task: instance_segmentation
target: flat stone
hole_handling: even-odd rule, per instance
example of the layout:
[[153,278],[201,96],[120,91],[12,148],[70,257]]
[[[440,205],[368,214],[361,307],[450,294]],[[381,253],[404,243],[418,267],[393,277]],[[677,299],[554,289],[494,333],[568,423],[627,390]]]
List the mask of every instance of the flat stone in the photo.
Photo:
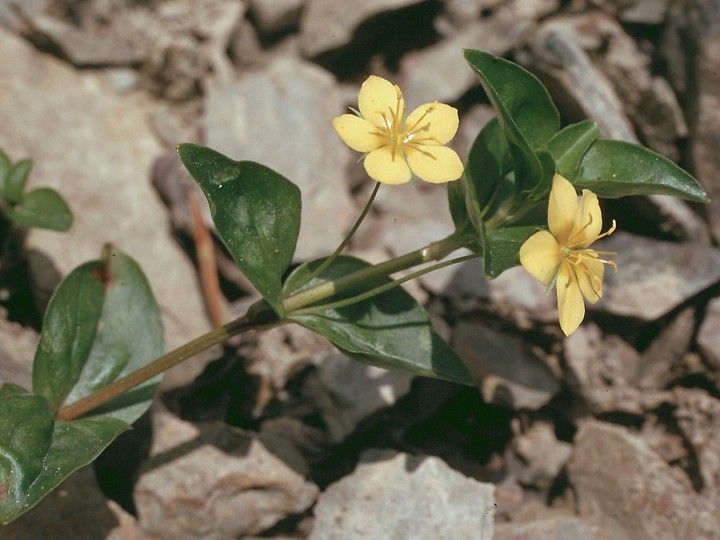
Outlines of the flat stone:
[[554,428],[551,424],[541,421],[535,423],[527,430],[515,437],[512,444],[512,450],[522,461],[525,466],[518,472],[517,479],[523,486],[530,486],[542,491],[549,490],[558,475],[569,459],[572,449],[572,444],[557,439]]
[[287,516],[305,511],[314,501],[318,491],[315,485],[305,480],[307,466],[297,452],[277,436],[254,435],[217,422],[192,425],[161,411],[156,416],[154,449],[135,487],[134,497],[138,508],[140,525],[146,533],[162,539],[185,539],[204,538],[218,540],[261,532]]
[[355,208],[340,174],[349,158],[349,152],[332,127],[332,119],[345,111],[343,95],[336,89],[332,76],[312,63],[283,56],[270,64],[266,70],[247,74],[237,81],[211,90],[207,96],[205,124],[207,145],[233,159],[257,161],[277,171],[299,186],[303,198],[301,230],[295,260],[304,260],[329,254],[340,242],[356,216]]
[[5,383],[13,383],[30,392],[32,385],[32,366],[39,338],[38,334],[34,330],[6,320],[4,311],[0,309],[0,387]]
[[720,373],[720,298],[715,298],[708,303],[704,317],[697,336],[698,345],[702,354],[707,360],[712,370],[716,373]]
[[462,53],[463,49],[476,49],[500,56],[504,55],[524,40],[536,24],[537,19],[557,9],[559,2],[555,0],[512,0],[499,6],[492,15],[469,24],[461,30],[455,32],[435,45],[404,56],[401,65],[403,80],[402,88],[407,98],[422,103],[437,101],[444,102],[453,102],[460,98],[466,91],[478,84],[477,76],[467,64]]
[[714,398],[704,391],[699,389],[677,387],[673,391],[676,408],[673,414],[681,431],[693,450],[698,461],[700,475],[702,479],[702,488],[704,493],[713,493],[720,496],[720,400]]
[[341,538],[345,540],[410,538],[418,540],[435,540],[441,538],[471,538],[479,540],[491,540],[493,531],[494,499],[494,486],[478,482],[455,471],[439,458],[407,455],[385,450],[367,451],[355,471],[329,487],[320,497],[314,510],[315,522],[309,540],[328,540]]
[[563,342],[567,368],[566,376],[567,382],[572,391],[582,397],[591,411],[596,414],[614,412],[619,412],[640,415],[657,407],[668,399],[668,392],[656,391],[641,391],[635,384],[641,373],[642,357],[633,347],[617,336],[604,336],[597,325],[590,323],[585,323]]
[[548,366],[539,358],[524,348],[522,342],[515,337],[496,331],[477,323],[461,321],[454,329],[452,337],[452,344],[464,360],[474,377],[480,384],[486,401],[513,408],[524,408],[537,409],[548,403],[561,386]]
[[299,23],[300,15],[304,4],[303,0],[250,0],[249,5],[249,9],[256,20],[258,31],[264,34],[271,34],[287,30],[295,26]]
[[350,42],[355,31],[361,23],[374,16],[420,3],[420,0],[355,0],[351,9],[344,3],[333,0],[305,0],[301,21],[301,46],[304,56],[311,58],[323,53],[343,46]]
[[557,516],[520,523],[496,523],[495,528],[494,540],[595,540],[600,538],[596,528],[573,516]]
[[655,320],[720,280],[720,251],[714,248],[686,243],[663,242],[619,232],[597,244],[597,249],[618,253],[613,257],[618,267],[618,272],[606,271],[602,300],[590,308],[617,315],[634,317],[646,321]]
[[720,521],[715,504],[711,498],[704,498],[695,492],[688,478],[682,471],[667,464],[638,437],[621,427],[591,420],[582,424],[576,436],[573,456],[568,466],[569,480],[577,496],[579,517],[597,525],[602,532],[602,539],[629,538],[635,539],[672,540],[679,538],[715,539],[720,528]]
[[[85,72],[77,73],[55,58],[41,54],[19,39],[0,28],[0,54],[5,60],[0,65],[0,79],[5,81],[0,100],[0,145],[10,156],[30,156],[35,162],[29,182],[32,187],[47,186],[57,189],[68,201],[76,219],[72,229],[64,233],[32,229],[28,238],[28,247],[45,253],[63,276],[85,261],[97,259],[104,243],[111,242],[138,262],[147,276],[163,314],[168,347],[174,348],[201,334],[209,328],[193,267],[174,239],[168,234],[165,210],[150,186],[149,175],[153,159],[161,150],[146,120],[146,111],[151,104],[137,96],[116,96],[104,84],[101,77]],[[194,377],[202,367],[187,364],[169,371],[164,384],[171,384],[175,375],[184,380]]]
[[324,357],[315,374],[306,379],[303,392],[318,410],[326,425],[331,441],[338,442],[354,431],[360,421],[377,411],[390,406],[409,391],[414,376],[406,372],[385,369],[360,363],[338,352],[334,352]]

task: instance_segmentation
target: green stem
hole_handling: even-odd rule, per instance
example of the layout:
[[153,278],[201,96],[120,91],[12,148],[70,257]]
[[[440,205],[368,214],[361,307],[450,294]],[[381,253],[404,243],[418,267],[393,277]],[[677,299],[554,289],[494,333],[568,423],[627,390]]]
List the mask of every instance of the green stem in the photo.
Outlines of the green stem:
[[479,254],[471,254],[435,264],[417,271],[355,296],[327,304],[299,309],[292,313],[296,315],[303,315],[323,312],[330,309],[338,309],[353,304],[357,303],[382,293],[427,273],[455,264],[479,257]]
[[296,285],[292,292],[296,292],[327,269],[347,245],[368,213],[381,185],[381,182],[376,182],[372,192],[363,210],[350,230],[344,239],[332,254],[328,257],[312,272],[308,276],[304,278],[302,282]]
[[74,419],[92,410],[131,389],[202,351],[223,342],[232,336],[256,327],[247,314],[246,315],[213,330],[170,352],[151,363],[75,402],[61,409],[57,415],[57,419],[67,421]]
[[425,263],[440,260],[456,250],[469,244],[471,239],[457,231],[444,239],[430,244],[422,248],[379,264],[367,267],[334,280],[323,282],[315,286],[298,292],[284,299],[283,304],[285,312],[291,312],[346,291],[360,287],[364,283],[380,277],[386,277],[396,272]]

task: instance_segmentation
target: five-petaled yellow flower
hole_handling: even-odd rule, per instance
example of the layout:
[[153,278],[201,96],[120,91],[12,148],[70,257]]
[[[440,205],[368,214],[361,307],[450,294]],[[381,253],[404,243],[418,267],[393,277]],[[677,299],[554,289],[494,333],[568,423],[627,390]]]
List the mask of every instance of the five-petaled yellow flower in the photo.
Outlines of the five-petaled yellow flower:
[[613,254],[593,250],[588,247],[598,239],[611,234],[615,229],[615,220],[607,232],[601,234],[602,218],[597,196],[586,188],[579,199],[572,184],[557,173],[554,178],[550,194],[548,212],[549,231],[540,231],[531,236],[520,249],[520,262],[527,271],[547,286],[556,285],[560,326],[566,336],[575,331],[584,318],[585,312],[583,297],[591,303],[597,302],[602,296],[602,283],[605,263],[617,270],[616,263],[599,258],[601,254]]
[[463,172],[463,164],[455,151],[444,146],[455,136],[458,128],[458,114],[456,108],[438,102],[421,105],[405,118],[405,105],[402,93],[399,87],[378,76],[370,76],[362,85],[358,98],[359,112],[343,115],[334,119],[333,125],[344,142],[354,150],[365,153],[364,166],[369,176],[380,183],[399,184],[408,182],[413,174],[427,182],[442,183],[460,178]]

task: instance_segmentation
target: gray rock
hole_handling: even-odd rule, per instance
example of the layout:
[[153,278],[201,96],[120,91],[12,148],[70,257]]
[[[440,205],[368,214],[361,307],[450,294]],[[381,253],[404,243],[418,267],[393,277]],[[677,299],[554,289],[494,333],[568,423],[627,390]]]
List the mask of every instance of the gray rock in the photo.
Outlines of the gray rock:
[[157,411],[156,418],[154,450],[135,487],[134,496],[138,508],[140,525],[145,532],[158,538],[176,540],[201,538],[222,540],[240,535],[255,534],[270,527],[288,515],[302,512],[313,503],[318,492],[316,485],[305,480],[307,466],[296,450],[276,436],[253,435],[217,422],[193,425],[162,411]]
[[512,452],[520,458],[524,466],[517,474],[517,479],[523,486],[530,486],[541,491],[547,491],[569,459],[572,449],[572,444],[557,439],[553,425],[540,421],[535,423],[528,429],[515,437],[512,443]]
[[720,54],[720,0],[693,0],[686,2],[676,2],[676,9],[681,11],[672,15],[678,19],[672,24],[680,26],[682,51],[685,55],[685,70],[676,69],[685,80],[692,81],[692,91],[687,92],[690,130],[690,145],[691,167],[699,181],[706,189],[711,200],[707,208],[712,233],[716,241],[720,238],[720,185],[717,181],[717,172],[720,167],[720,155],[717,151],[720,128]]
[[701,325],[698,333],[697,340],[700,351],[706,359],[712,373],[715,375],[716,384],[720,389],[720,298],[714,298],[708,305]]
[[604,336],[595,324],[585,323],[563,342],[566,366],[566,380],[572,391],[582,396],[590,411],[596,414],[612,412],[620,412],[640,415],[646,411],[657,407],[666,401],[668,396],[667,392],[640,391],[634,384],[639,376],[642,358],[636,350],[617,336]]
[[[538,71],[556,90],[554,96],[561,110],[578,111],[580,115],[591,119],[597,123],[603,137],[637,143],[637,137],[627,117],[622,103],[609,80],[592,62],[588,54],[584,49],[585,40],[593,40],[594,36],[588,36],[578,33],[573,18],[556,18],[550,20],[541,27],[537,35],[530,45],[531,57],[523,61],[531,64],[533,70]],[[603,17],[600,13],[595,17]]]
[[688,478],[682,471],[667,464],[640,439],[623,428],[592,420],[582,424],[577,434],[572,458],[568,466],[569,480],[576,493],[580,518],[597,525],[601,534],[598,538],[607,539],[630,538],[640,540],[673,540],[680,538],[715,539],[720,528],[720,518],[717,513],[716,501],[700,496],[694,491]]
[[314,511],[316,519],[309,540],[343,540],[411,538],[415,540],[437,540],[457,538],[469,538],[484,540],[492,539],[494,507],[493,486],[463,476],[436,457],[414,457],[389,451],[369,451],[364,454],[361,462],[352,474],[331,485],[320,497]]
[[572,516],[558,516],[521,523],[496,523],[495,528],[494,540],[595,540],[600,538],[596,528]]
[[258,31],[264,34],[271,34],[287,30],[297,25],[299,21],[301,12],[304,2],[303,0],[250,0],[249,5],[250,10],[256,20]]
[[319,411],[327,427],[332,442],[339,442],[354,430],[362,419],[379,410],[390,406],[409,391],[413,375],[405,372],[384,369],[359,363],[338,352],[334,352],[324,357],[315,374],[306,380],[303,392]]
[[688,308],[681,312],[660,331],[660,333],[643,353],[640,368],[639,366],[637,384],[641,389],[650,390],[657,390],[666,388],[669,384],[678,374],[678,370],[688,349],[694,335],[696,318],[694,309]]
[[305,4],[301,18],[301,48],[304,56],[312,58],[320,54],[343,46],[350,42],[354,32],[362,22],[374,16],[420,3],[420,0],[357,0],[353,2],[352,9],[348,8],[347,4],[333,0],[305,0]]
[[346,186],[340,174],[350,154],[332,127],[332,118],[344,112],[345,105],[341,95],[335,88],[333,78],[325,71],[310,63],[290,58],[279,58],[264,71],[246,74],[243,78],[227,85],[212,89],[207,97],[205,122],[207,145],[234,159],[258,161],[282,174],[298,185],[303,195],[302,223],[296,258],[302,260],[329,254],[339,244],[355,217],[355,211]]
[[548,323],[558,320],[557,304],[557,296],[554,290],[548,291],[544,285],[521,267],[515,267],[505,271],[496,278],[488,281],[489,296],[494,305],[502,315],[513,319],[522,327],[529,327],[530,319]]
[[[154,158],[161,150],[146,120],[147,102],[138,96],[117,96],[107,90],[99,76],[88,72],[78,73],[56,58],[39,54],[26,43],[0,28],[0,55],[6,60],[0,63],[0,80],[6,81],[4,99],[0,99],[0,146],[11,156],[30,156],[35,161],[30,181],[32,187],[46,186],[54,188],[67,198],[75,216],[74,228],[63,234],[35,229],[30,232],[27,245],[49,257],[63,276],[80,264],[97,258],[104,243],[111,242],[137,260],[146,274],[165,318],[166,339],[169,347],[177,347],[209,328],[193,267],[167,231],[165,210],[150,186],[149,173]],[[166,375],[166,384],[172,385],[173,380],[191,381],[203,367],[196,361],[172,370]]]
[[6,312],[0,308],[0,386],[5,383],[13,383],[30,392],[32,385],[32,366],[39,338],[38,334],[34,330],[6,320]]
[[618,272],[605,271],[604,298],[591,308],[618,315],[635,317],[645,321],[655,320],[720,280],[720,251],[709,247],[684,243],[680,244],[653,240],[620,232],[597,244],[599,250],[614,252],[618,255],[613,257],[618,267]]
[[477,49],[501,56],[520,44],[534,27],[538,18],[557,9],[559,3],[555,0],[513,0],[500,6],[491,16],[472,23],[437,44],[405,56],[401,64],[401,69],[404,80],[402,87],[405,95],[419,103],[438,101],[443,102],[454,102],[478,82],[477,77],[465,61],[462,54],[463,49]]
[[539,358],[524,348],[520,340],[477,323],[461,321],[455,328],[452,337],[452,344],[465,361],[468,367],[481,386],[484,398],[488,402],[500,404],[507,407],[537,409],[548,403],[560,386],[551,369]]
[[702,480],[702,492],[708,494],[715,494],[720,500],[720,400],[713,398],[704,391],[697,389],[677,387],[673,392],[676,408],[674,414],[677,424],[694,452],[698,462],[700,475]]

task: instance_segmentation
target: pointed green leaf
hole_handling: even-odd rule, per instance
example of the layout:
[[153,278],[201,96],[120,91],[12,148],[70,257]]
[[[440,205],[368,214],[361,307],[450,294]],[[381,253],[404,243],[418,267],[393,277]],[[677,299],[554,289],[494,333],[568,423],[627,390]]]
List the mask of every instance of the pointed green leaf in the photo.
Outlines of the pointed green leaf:
[[543,177],[543,168],[533,150],[543,147],[559,129],[559,115],[546,89],[534,75],[514,63],[481,51],[464,50],[465,59],[478,76],[487,95],[498,114],[499,122],[508,142],[518,189],[527,192],[531,191]]
[[553,136],[548,145],[548,149],[550,153],[555,161],[557,172],[567,178],[575,177],[580,166],[580,162],[587,151],[592,144],[599,136],[599,131],[596,124],[590,120],[586,120],[581,122],[567,126]]
[[0,524],[8,523],[33,507],[45,496],[62,482],[69,474],[91,462],[121,433],[129,428],[128,424],[117,419],[105,417],[91,417],[68,422],[54,421],[54,415],[43,396],[28,393],[15,385],[5,384],[0,389]]
[[47,309],[33,366],[33,391],[47,400],[52,411],[57,412],[79,378],[92,346],[98,326],[105,294],[104,279],[104,264],[100,261],[93,261],[84,264],[72,271],[59,285],[52,296]]
[[[440,378],[464,384],[473,384],[472,376],[456,352],[432,330],[427,312],[400,286],[357,303],[336,309],[328,309],[315,313],[290,312],[286,317],[326,337],[341,351],[361,362],[385,368],[402,370],[425,376]],[[310,281],[305,288],[330,279],[336,279],[370,266],[363,261],[350,257],[340,257],[320,276]],[[303,264],[287,279],[286,288],[291,290],[306,279],[323,260]],[[380,278],[371,286],[378,286],[388,282],[388,278]],[[352,296],[356,291],[342,296]]]
[[709,201],[707,195],[695,178],[666,158],[646,148],[621,141],[598,139],[589,148],[581,161],[578,175],[570,179],[577,188],[588,188],[604,199],[635,195],[649,195],[653,194],[668,195],[696,202],[704,203]]
[[262,165],[247,161],[236,162],[211,149],[189,144],[178,145],[178,153],[184,165],[203,190],[208,200],[217,231],[243,273],[265,299],[278,313],[282,312],[281,295],[282,285],[281,280],[291,261],[295,250],[300,224],[301,197],[298,187],[276,172]]
[[520,264],[519,259],[519,250],[523,243],[533,234],[540,229],[535,226],[524,226],[520,227],[508,227],[490,231],[486,233],[486,246],[484,264],[484,270],[486,274],[491,277],[496,277],[506,270]]
[[[104,260],[86,263],[75,270],[61,283],[51,299],[45,318],[33,367],[33,391],[45,397],[53,412],[144,366],[164,353],[164,338],[160,312],[146,279],[139,267],[131,258],[119,251],[114,251],[108,247],[104,254]],[[156,377],[106,405],[97,411],[130,423],[137,419],[149,406],[160,378]]]
[[7,216],[20,225],[27,227],[44,228],[59,231],[65,231],[69,229],[73,220],[71,211],[64,199],[54,190],[50,188],[37,188],[25,194],[15,206],[6,209]]
[[12,203],[17,203],[21,201],[23,197],[23,193],[27,179],[32,166],[32,161],[28,159],[24,159],[11,166],[5,175],[5,179],[3,183],[3,192],[0,194]]

